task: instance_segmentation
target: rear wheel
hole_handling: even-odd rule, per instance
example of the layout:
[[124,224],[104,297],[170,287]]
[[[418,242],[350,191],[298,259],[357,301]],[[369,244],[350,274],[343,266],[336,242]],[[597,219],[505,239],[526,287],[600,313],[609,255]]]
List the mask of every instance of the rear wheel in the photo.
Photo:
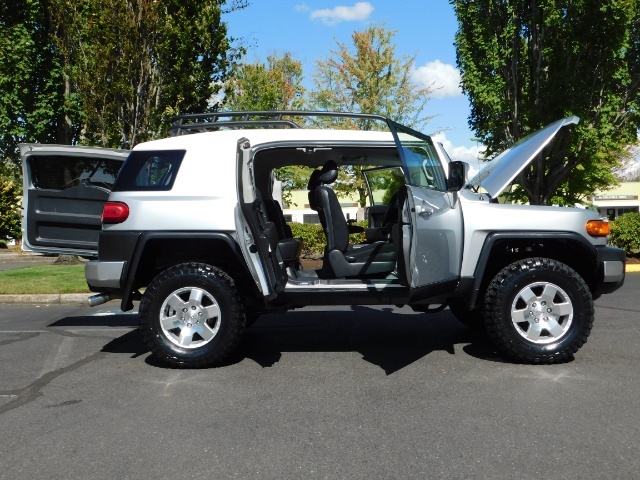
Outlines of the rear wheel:
[[177,367],[201,367],[221,362],[232,352],[243,334],[245,323],[245,318],[233,280],[225,273],[219,269],[205,264],[191,263],[177,265],[164,271],[153,280],[145,292],[140,308],[140,326],[146,343],[153,353],[163,361]]
[[556,363],[569,360],[586,341],[593,325],[594,311],[592,296],[586,284],[579,274],[563,263],[548,258],[532,258],[515,262],[502,270],[491,282],[485,296],[485,322],[488,334],[498,349],[510,357],[526,363]]

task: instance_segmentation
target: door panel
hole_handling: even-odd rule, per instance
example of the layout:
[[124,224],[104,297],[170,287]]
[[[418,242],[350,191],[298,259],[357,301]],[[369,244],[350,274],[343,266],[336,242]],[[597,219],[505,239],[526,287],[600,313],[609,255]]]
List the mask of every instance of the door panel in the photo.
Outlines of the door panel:
[[116,177],[129,151],[84,147],[45,145],[21,145],[23,173],[23,207],[22,211],[23,249],[42,253],[67,254],[86,256],[97,256],[98,238],[101,229],[101,217],[103,205],[107,200]]
[[403,212],[402,245],[407,281],[412,289],[449,280],[455,280],[459,275],[462,256],[463,224],[460,206],[456,199],[456,193],[447,192],[445,161],[438,154],[430,138],[405,127],[391,122],[390,126],[399,151],[407,185],[407,196]]
[[49,190],[32,190],[28,192],[27,226],[25,240],[32,249],[39,251],[50,251],[50,249],[77,249],[85,253],[97,251],[98,237],[101,230],[101,219],[102,209],[109,196],[109,191],[102,189],[81,185],[70,189],[61,191]]
[[451,207],[450,193],[409,186],[408,198],[411,226],[410,285],[413,288],[456,278],[459,274],[461,262],[462,242],[462,222],[460,209]]

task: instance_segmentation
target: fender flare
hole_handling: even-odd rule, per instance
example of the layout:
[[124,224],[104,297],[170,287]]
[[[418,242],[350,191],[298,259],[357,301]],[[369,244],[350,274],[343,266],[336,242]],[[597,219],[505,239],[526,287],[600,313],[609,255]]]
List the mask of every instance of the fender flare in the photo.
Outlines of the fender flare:
[[221,241],[228,245],[230,249],[243,267],[247,275],[251,276],[244,262],[244,258],[240,247],[234,238],[229,233],[215,232],[144,232],[140,234],[130,261],[125,264],[125,268],[123,272],[123,296],[121,302],[121,307],[122,311],[127,311],[133,309],[133,286],[142,257],[149,242],[157,240],[210,240]]
[[543,231],[537,232],[508,231],[489,233],[485,238],[476,266],[473,277],[461,278],[460,287],[459,289],[463,295],[467,297],[469,307],[475,305],[480,292],[491,254],[496,243],[507,240],[536,240],[540,241],[545,240],[562,240],[568,243],[572,243],[582,248],[594,264],[594,273],[597,272],[597,251],[596,247],[580,234],[573,232]]

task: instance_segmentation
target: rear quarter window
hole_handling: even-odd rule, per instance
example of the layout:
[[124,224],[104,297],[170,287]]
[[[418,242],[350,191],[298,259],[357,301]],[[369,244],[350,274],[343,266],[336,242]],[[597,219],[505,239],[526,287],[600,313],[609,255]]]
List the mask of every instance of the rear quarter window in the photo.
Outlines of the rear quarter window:
[[135,151],[130,154],[125,163],[119,175],[113,190],[116,191],[166,191],[171,189],[175,180],[186,150],[163,150],[161,151]]

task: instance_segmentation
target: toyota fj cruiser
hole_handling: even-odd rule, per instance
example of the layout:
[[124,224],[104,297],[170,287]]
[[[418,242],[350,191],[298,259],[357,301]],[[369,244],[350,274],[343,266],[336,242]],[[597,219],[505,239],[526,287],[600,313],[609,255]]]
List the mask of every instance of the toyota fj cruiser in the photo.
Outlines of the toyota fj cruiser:
[[[625,251],[607,246],[608,223],[590,210],[498,203],[500,194],[533,159],[545,153],[557,134],[580,120],[574,116],[554,123],[519,142],[491,162],[472,179],[466,180],[466,164],[450,160],[442,146],[423,135],[381,116],[319,112],[221,112],[210,114],[184,115],[174,118],[171,137],[136,145],[121,168],[123,151],[59,149],[57,153],[34,145],[23,147],[25,192],[23,208],[24,249],[46,251],[98,256],[86,264],[86,279],[92,292],[91,306],[118,298],[125,312],[139,299],[140,327],[147,345],[159,358],[174,366],[195,367],[219,363],[235,348],[246,326],[262,314],[310,305],[405,304],[420,312],[439,311],[448,306],[456,317],[468,325],[484,328],[501,353],[519,362],[546,363],[566,361],[586,342],[594,320],[593,298],[621,287],[625,276]],[[293,237],[273,192],[274,170],[293,165],[311,166],[308,185],[309,207],[317,211],[326,239],[322,269],[303,269],[300,262],[301,240]],[[349,243],[351,230],[332,187],[340,169],[363,168],[369,185],[368,227],[364,244]],[[331,124],[335,128],[311,128],[319,124]],[[375,129],[362,128],[377,122]],[[101,221],[97,211],[102,204]]]

